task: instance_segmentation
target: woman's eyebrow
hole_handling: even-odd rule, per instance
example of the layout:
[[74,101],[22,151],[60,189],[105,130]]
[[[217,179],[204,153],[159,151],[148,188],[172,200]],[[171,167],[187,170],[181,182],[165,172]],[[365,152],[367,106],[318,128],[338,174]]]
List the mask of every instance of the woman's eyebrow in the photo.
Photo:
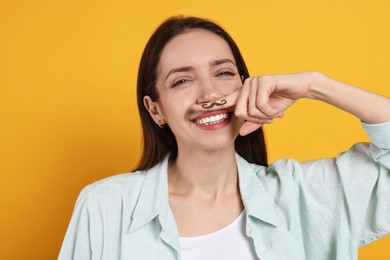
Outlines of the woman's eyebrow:
[[185,72],[189,71],[194,70],[194,67],[188,66],[183,66],[185,67],[180,67],[171,69],[167,74],[165,79],[166,79],[173,73],[181,72]]
[[215,60],[210,62],[210,66],[216,66],[226,63],[232,63],[235,67],[236,65],[231,59],[227,58],[225,59],[221,59]]
[[[167,79],[171,74],[179,72],[187,72],[195,69],[191,66],[184,66],[182,67],[174,68],[170,70],[167,74],[165,79]],[[217,66],[226,63],[230,63],[236,66],[236,65],[231,59],[227,58],[225,59],[221,59],[215,60],[210,62],[210,66]]]

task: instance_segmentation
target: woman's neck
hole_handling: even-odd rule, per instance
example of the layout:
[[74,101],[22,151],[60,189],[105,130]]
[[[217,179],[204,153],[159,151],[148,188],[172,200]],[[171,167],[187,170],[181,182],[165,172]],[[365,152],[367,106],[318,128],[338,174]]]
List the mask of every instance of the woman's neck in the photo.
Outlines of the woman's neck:
[[233,146],[227,148],[215,151],[209,151],[189,149],[188,150],[180,149],[176,160],[169,167],[169,177],[168,175],[170,193],[173,193],[179,195],[190,195],[201,196],[207,200],[216,200],[221,196],[231,195],[232,193],[236,193],[238,189],[238,184],[237,167],[235,157],[235,151]]

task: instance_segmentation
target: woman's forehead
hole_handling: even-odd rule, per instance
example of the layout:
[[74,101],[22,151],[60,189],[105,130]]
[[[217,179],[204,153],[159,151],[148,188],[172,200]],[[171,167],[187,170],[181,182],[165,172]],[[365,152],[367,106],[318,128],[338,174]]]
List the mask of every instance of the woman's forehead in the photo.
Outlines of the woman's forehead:
[[165,73],[173,67],[184,66],[202,66],[215,60],[228,59],[234,60],[232,52],[227,42],[220,36],[212,32],[202,29],[192,29],[177,36],[167,43],[162,52],[159,63],[158,70],[161,73]]

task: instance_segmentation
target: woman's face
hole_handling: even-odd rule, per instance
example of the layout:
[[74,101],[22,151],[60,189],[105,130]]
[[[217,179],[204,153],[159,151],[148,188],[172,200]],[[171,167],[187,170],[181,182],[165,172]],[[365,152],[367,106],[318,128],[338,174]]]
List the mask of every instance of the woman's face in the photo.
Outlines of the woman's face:
[[159,96],[156,106],[159,116],[169,125],[177,140],[179,150],[184,147],[191,148],[200,148],[208,150],[220,149],[228,146],[232,147],[240,126],[239,119],[233,116],[233,111],[219,110],[217,106],[203,111],[197,111],[192,107],[196,104],[211,102],[230,94],[242,86],[241,78],[238,72],[232,52],[225,40],[213,33],[206,30],[197,29],[188,31],[172,39],[164,48],[158,65],[156,85]]

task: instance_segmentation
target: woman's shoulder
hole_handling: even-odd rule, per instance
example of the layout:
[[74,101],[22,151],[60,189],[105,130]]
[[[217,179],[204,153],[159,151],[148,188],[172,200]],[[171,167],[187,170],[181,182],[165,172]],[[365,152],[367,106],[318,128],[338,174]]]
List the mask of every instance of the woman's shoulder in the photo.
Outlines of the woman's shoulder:
[[271,178],[278,175],[286,176],[287,175],[293,175],[295,174],[302,169],[302,163],[295,159],[289,158],[282,158],[273,162],[269,165],[268,166],[260,165],[248,162],[244,159],[241,160],[241,164],[245,170],[252,171],[260,178]]
[[[323,178],[330,179],[337,179],[337,175],[333,174],[337,171],[336,158],[325,158],[309,161],[301,162],[298,160],[291,158],[280,158],[273,162],[269,165],[265,166],[254,164],[249,164],[259,180],[266,186],[279,187],[292,185],[297,187],[304,182],[313,179]],[[332,177],[328,176],[335,175]]]
[[130,185],[134,183],[136,183],[145,178],[146,174],[145,175],[146,171],[136,171],[132,172],[120,173],[115,175],[109,176],[103,179],[98,180],[85,187],[87,187],[92,190],[97,190],[110,186],[125,186]]
[[90,202],[95,201],[99,201],[99,203],[106,201],[108,203],[115,203],[115,201],[131,200],[137,198],[142,188],[143,181],[147,174],[143,171],[137,171],[133,172],[123,173],[111,176],[94,182],[84,187],[80,193],[78,201],[88,201]]
[[155,191],[160,189],[166,178],[166,174],[167,160],[163,160],[163,161],[149,169],[114,175],[87,185],[81,192],[79,198],[80,201],[88,201],[88,204],[98,202],[98,204],[105,203],[109,204],[113,202],[122,204],[125,203],[135,204],[141,194],[144,193],[144,197],[154,196]]

